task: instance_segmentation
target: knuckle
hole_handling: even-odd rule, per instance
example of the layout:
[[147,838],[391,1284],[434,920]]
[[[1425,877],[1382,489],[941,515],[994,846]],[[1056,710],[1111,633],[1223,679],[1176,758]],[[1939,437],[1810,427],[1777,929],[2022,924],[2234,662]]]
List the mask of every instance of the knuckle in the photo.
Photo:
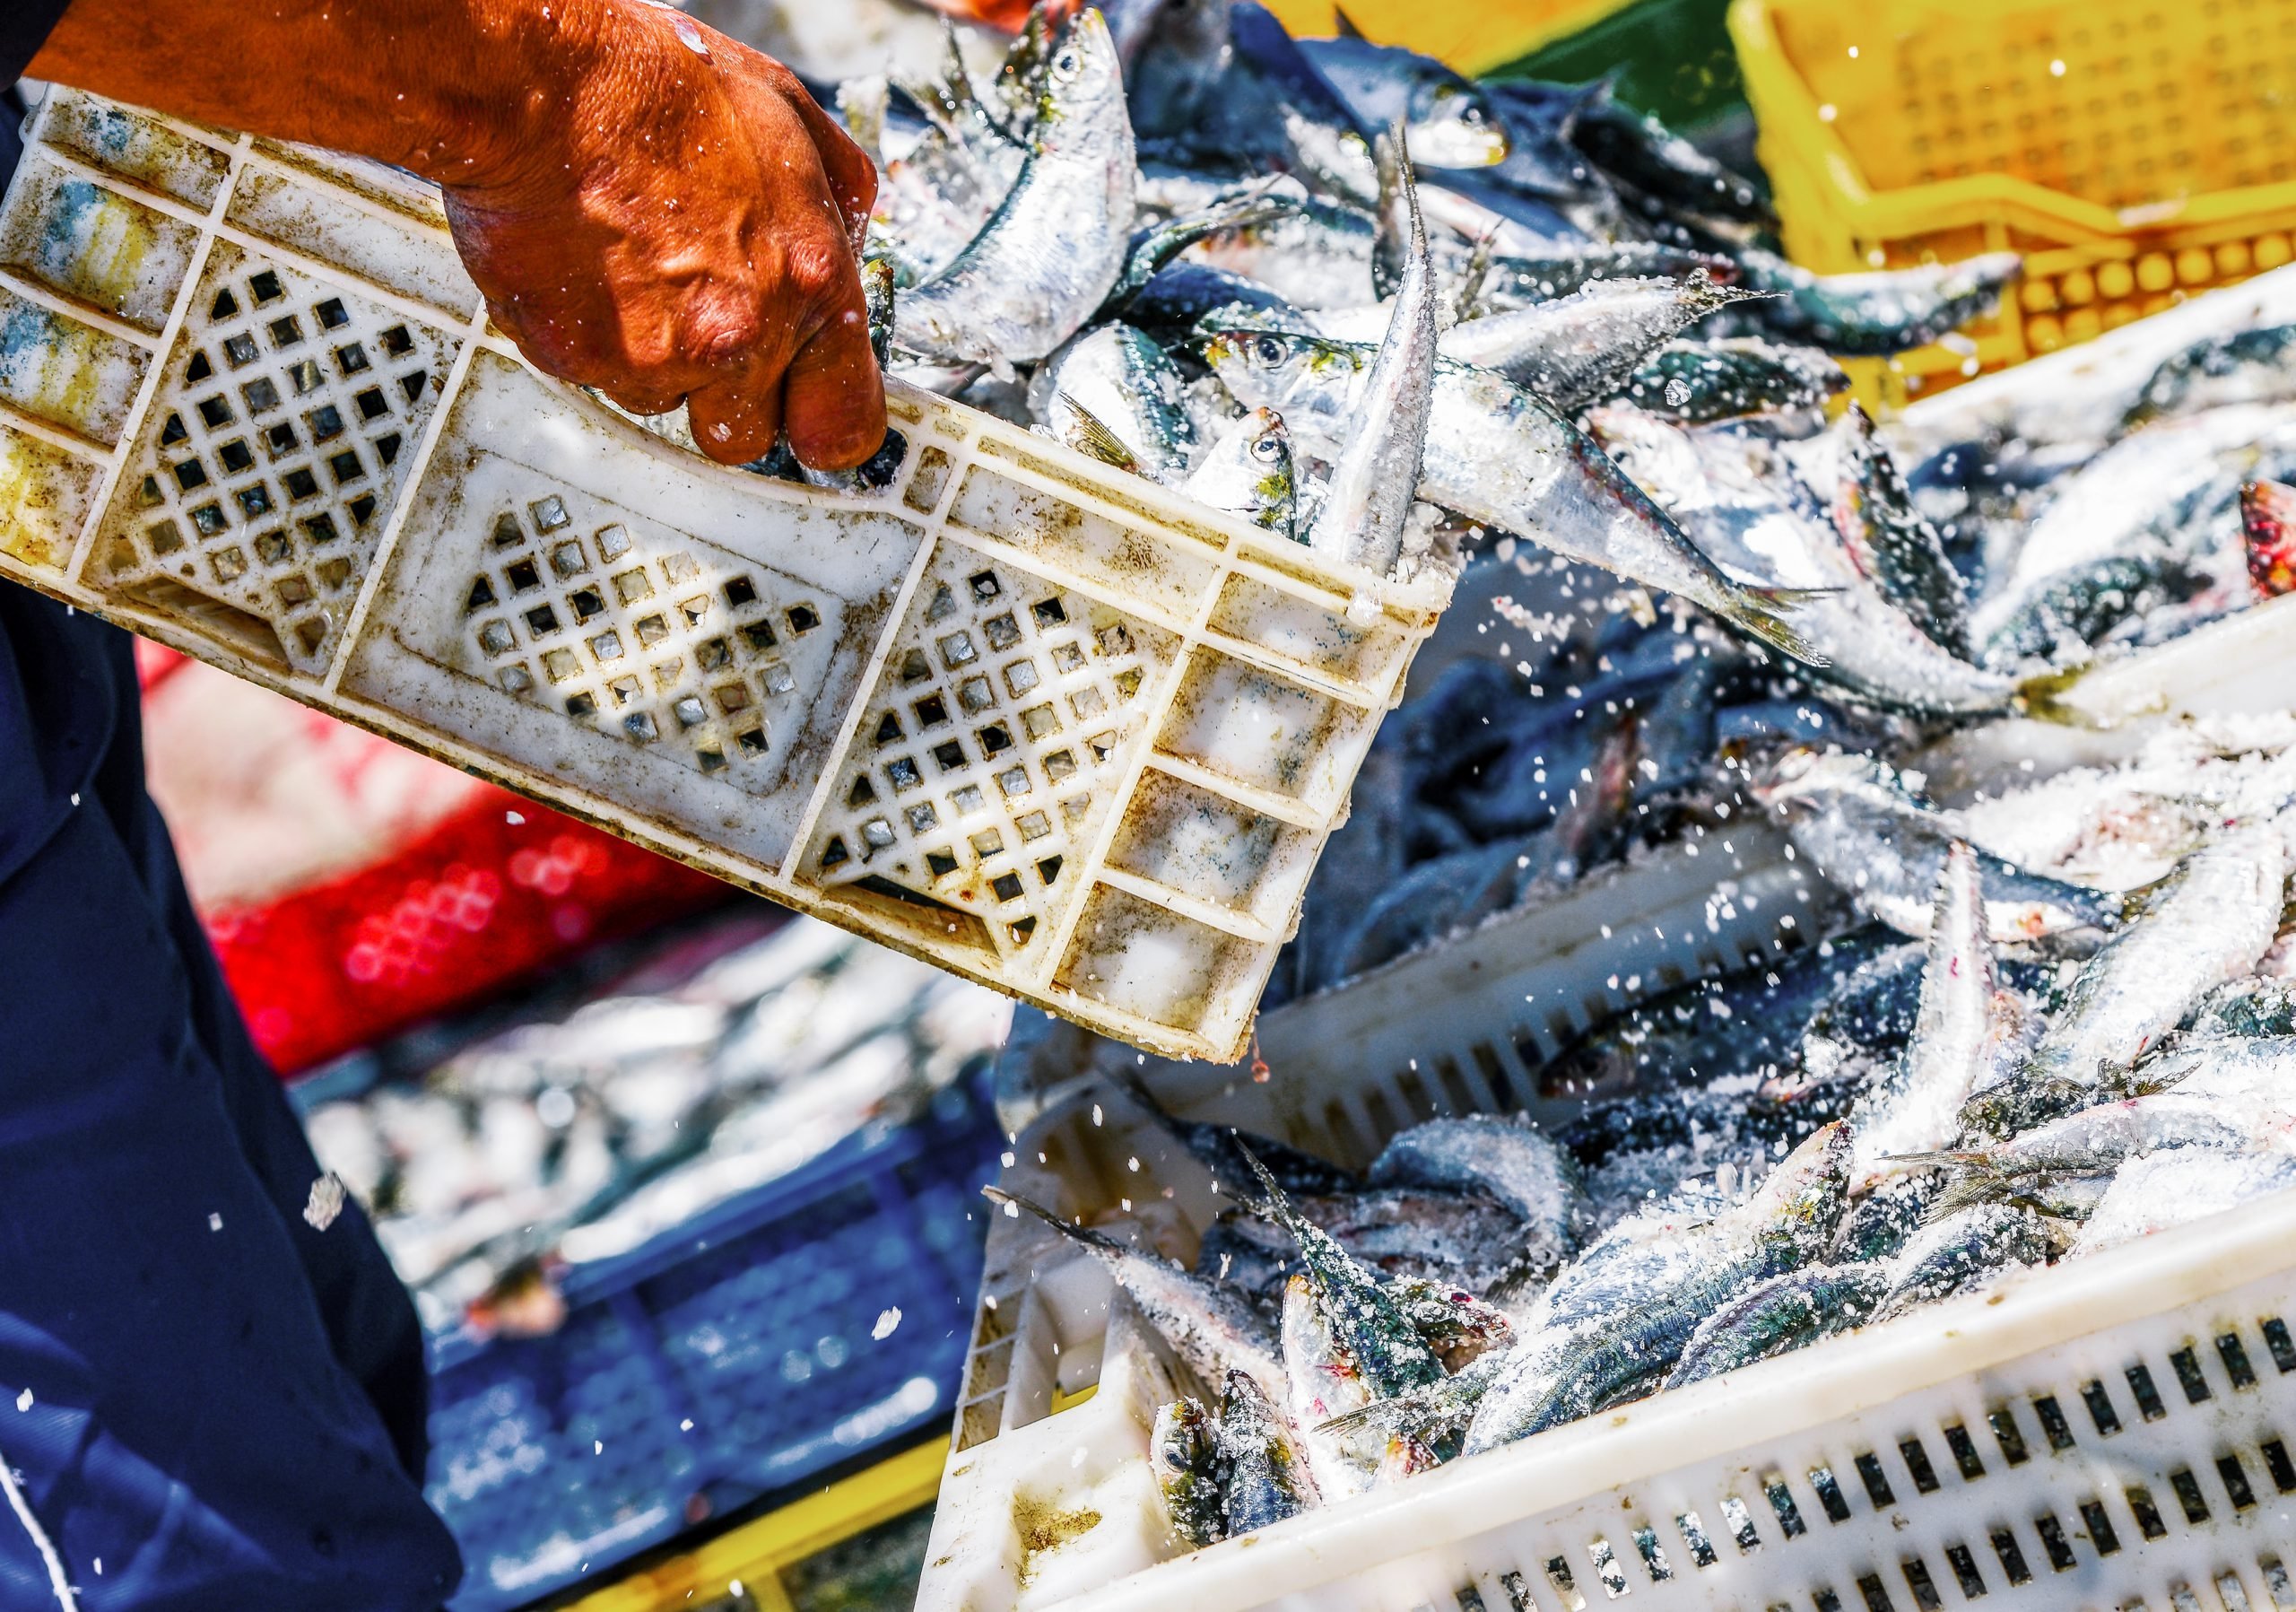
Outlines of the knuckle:
[[811,304],[831,300],[839,288],[847,268],[848,253],[841,240],[809,232],[789,242],[785,258],[785,277],[791,292]]

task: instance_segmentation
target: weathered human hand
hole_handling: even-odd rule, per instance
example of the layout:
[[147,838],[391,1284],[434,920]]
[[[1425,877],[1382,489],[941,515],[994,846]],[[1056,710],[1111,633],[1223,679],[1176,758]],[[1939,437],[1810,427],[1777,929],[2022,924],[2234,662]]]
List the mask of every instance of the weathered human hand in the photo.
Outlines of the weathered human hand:
[[448,187],[448,213],[466,266],[487,297],[494,321],[540,368],[596,388],[635,413],[659,413],[686,400],[696,442],[713,457],[734,464],[761,457],[785,427],[798,459],[819,469],[845,469],[865,460],[883,440],[883,393],[870,349],[857,251],[877,183],[869,161],[781,65],[664,7],[632,4],[613,7],[601,41],[570,53],[557,93],[533,109],[526,136],[492,170]]
[[781,65],[650,0],[288,0],[252,8],[237,0],[190,0],[160,13],[137,0],[75,0],[33,66],[44,75],[204,121],[358,152],[407,167],[443,186],[457,245],[497,323],[538,366],[646,414],[688,403],[696,441],[712,457],[736,464],[763,456],[784,428],[799,459],[819,469],[850,468],[879,448],[885,430],[882,384],[870,349],[856,248],[875,191],[869,161]]

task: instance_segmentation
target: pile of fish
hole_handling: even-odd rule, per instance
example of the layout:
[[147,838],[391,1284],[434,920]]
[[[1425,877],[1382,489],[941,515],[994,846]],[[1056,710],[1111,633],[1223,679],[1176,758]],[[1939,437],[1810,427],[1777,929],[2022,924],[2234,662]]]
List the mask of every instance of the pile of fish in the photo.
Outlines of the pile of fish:
[[1009,1005],[991,993],[805,918],[780,921],[747,911],[660,944],[605,992],[564,1014],[491,1033],[419,1075],[311,1108],[305,1126],[321,1165],[370,1210],[386,1250],[433,1331],[465,1322],[487,1330],[548,1331],[562,1313],[552,1279],[558,1269],[626,1252],[719,1202],[787,1173],[868,1123],[899,1124],[1002,1041]]
[[[954,40],[937,79],[848,82],[830,97],[883,174],[868,251],[874,326],[889,368],[1341,560],[1397,576],[1427,565],[1514,565],[1525,597],[1500,600],[1507,645],[1387,724],[1309,895],[1307,923],[1265,1002],[1320,989],[1657,840],[1725,822],[1744,764],[1796,740],[1908,749],[1946,725],[2037,711],[2096,658],[2166,637],[2296,583],[2283,476],[2296,476],[2296,324],[2214,335],[2144,362],[2073,411],[2030,399],[2001,430],[1940,440],[1830,406],[1848,383],[1837,357],[1879,358],[1941,338],[1992,309],[2018,268],[2013,256],[1821,277],[1783,260],[1762,187],[1594,85],[1470,80],[1426,57],[1353,37],[1295,39],[1251,0],[1121,0],[1060,23],[1040,9],[993,73],[971,69]],[[833,484],[782,457],[765,468]]]
[[1196,1547],[1651,1394],[1701,1380],[2296,1184],[2296,715],[2198,721],[2160,733],[2119,765],[2082,769],[1949,809],[1926,798],[1920,780],[1864,754],[1793,748],[1748,775],[1746,794],[1784,825],[1800,858],[1833,886],[1828,938],[1735,974],[1683,986],[1594,1029],[1540,1073],[1544,1096],[1578,1102],[1578,1118],[1541,1128],[1518,1117],[1446,1117],[1400,1132],[1361,1174],[1265,1138],[1163,1115],[1136,1082],[1118,1085],[1204,1166],[1231,1207],[1208,1228],[1192,1269],[992,1189],[1011,1212],[1031,1211],[1101,1260],[1202,1390],[1162,1407],[1150,1449],[1178,1540]]

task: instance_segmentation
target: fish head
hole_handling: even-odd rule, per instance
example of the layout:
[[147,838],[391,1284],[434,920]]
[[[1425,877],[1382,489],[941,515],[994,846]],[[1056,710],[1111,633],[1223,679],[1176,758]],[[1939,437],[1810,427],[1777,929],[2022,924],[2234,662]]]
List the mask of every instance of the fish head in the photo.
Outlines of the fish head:
[[1242,326],[1219,327],[1203,341],[1204,358],[1228,389],[1248,408],[1282,406],[1296,396],[1309,393],[1312,384],[1336,372],[1344,382],[1351,382],[1361,362],[1352,349],[1320,341],[1304,333]]
[[1512,149],[1512,142],[1488,98],[1472,83],[1448,80],[1421,83],[1411,97],[1407,137],[1412,159],[1418,165],[1431,169],[1460,170],[1493,166],[1504,162]]
[[1798,1247],[1822,1247],[1831,1239],[1847,1207],[1854,1148],[1848,1122],[1836,1120],[1811,1133],[1770,1175],[1744,1208],[1761,1235],[1785,1238]]
[[1114,123],[1128,126],[1121,57],[1108,25],[1097,9],[1087,9],[1074,15],[1054,38],[1042,71],[1038,103],[1037,146],[1053,152],[1109,130]]
[[1248,416],[1245,453],[1254,477],[1252,484],[1261,514],[1271,518],[1280,516],[1287,536],[1296,497],[1295,461],[1289,434],[1281,414],[1263,405]]

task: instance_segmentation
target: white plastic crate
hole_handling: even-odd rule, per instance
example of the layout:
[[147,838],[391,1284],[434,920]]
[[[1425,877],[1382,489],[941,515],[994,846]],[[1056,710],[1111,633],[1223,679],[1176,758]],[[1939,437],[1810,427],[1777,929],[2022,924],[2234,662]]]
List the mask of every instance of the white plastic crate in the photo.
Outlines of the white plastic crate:
[[64,91],[43,104],[0,217],[0,572],[755,890],[1139,1045],[1178,1055],[1232,1057],[1375,727],[1450,591],[1439,569],[1399,584],[1342,566],[940,397],[895,387],[889,405],[909,451],[890,485],[867,496],[818,491],[708,465],[529,369],[488,325],[429,187],[379,166],[198,129]]
[[[981,1306],[918,1606],[925,1612],[1132,1608],[1567,1609],[1633,1594],[1636,1605],[1816,1611],[1970,1605],[1981,1594],[2037,1608],[2296,1608],[2278,1553],[2296,1563],[2296,1468],[2280,1438],[2296,1425],[2296,1349],[2266,1319],[2296,1323],[2296,1197],[2121,1249],[1556,1431],[1177,1560],[1144,1453],[1155,1407],[1176,1391],[1171,1361],[1092,1260],[1027,1216],[992,1218]],[[1582,1111],[1578,1098],[1539,1089],[1537,1067],[1585,1025],[1663,987],[1792,945],[1836,898],[1789,860],[1775,830],[1752,823],[1673,847],[1265,1017],[1258,1042],[1268,1073],[1152,1060],[1139,1070],[1174,1112],[1248,1127],[1360,1166],[1397,1129],[1442,1112],[1519,1111],[1560,1120]],[[2075,696],[2088,727],[2013,721],[1974,731],[1920,758],[1941,795],[2120,758],[2164,721],[2296,706],[2296,601],[2278,601],[2096,675]],[[1001,1184],[1066,1214],[1131,1221],[1162,1250],[1185,1261],[1220,1208],[1203,1168],[1091,1069],[1045,1088],[1043,1113],[1018,1138]],[[2128,1370],[2142,1364],[2158,1399],[2137,1404]],[[2204,1400],[2179,1387],[2188,1368],[2211,1388]],[[2247,1378],[2213,1340],[2237,1338]]]

